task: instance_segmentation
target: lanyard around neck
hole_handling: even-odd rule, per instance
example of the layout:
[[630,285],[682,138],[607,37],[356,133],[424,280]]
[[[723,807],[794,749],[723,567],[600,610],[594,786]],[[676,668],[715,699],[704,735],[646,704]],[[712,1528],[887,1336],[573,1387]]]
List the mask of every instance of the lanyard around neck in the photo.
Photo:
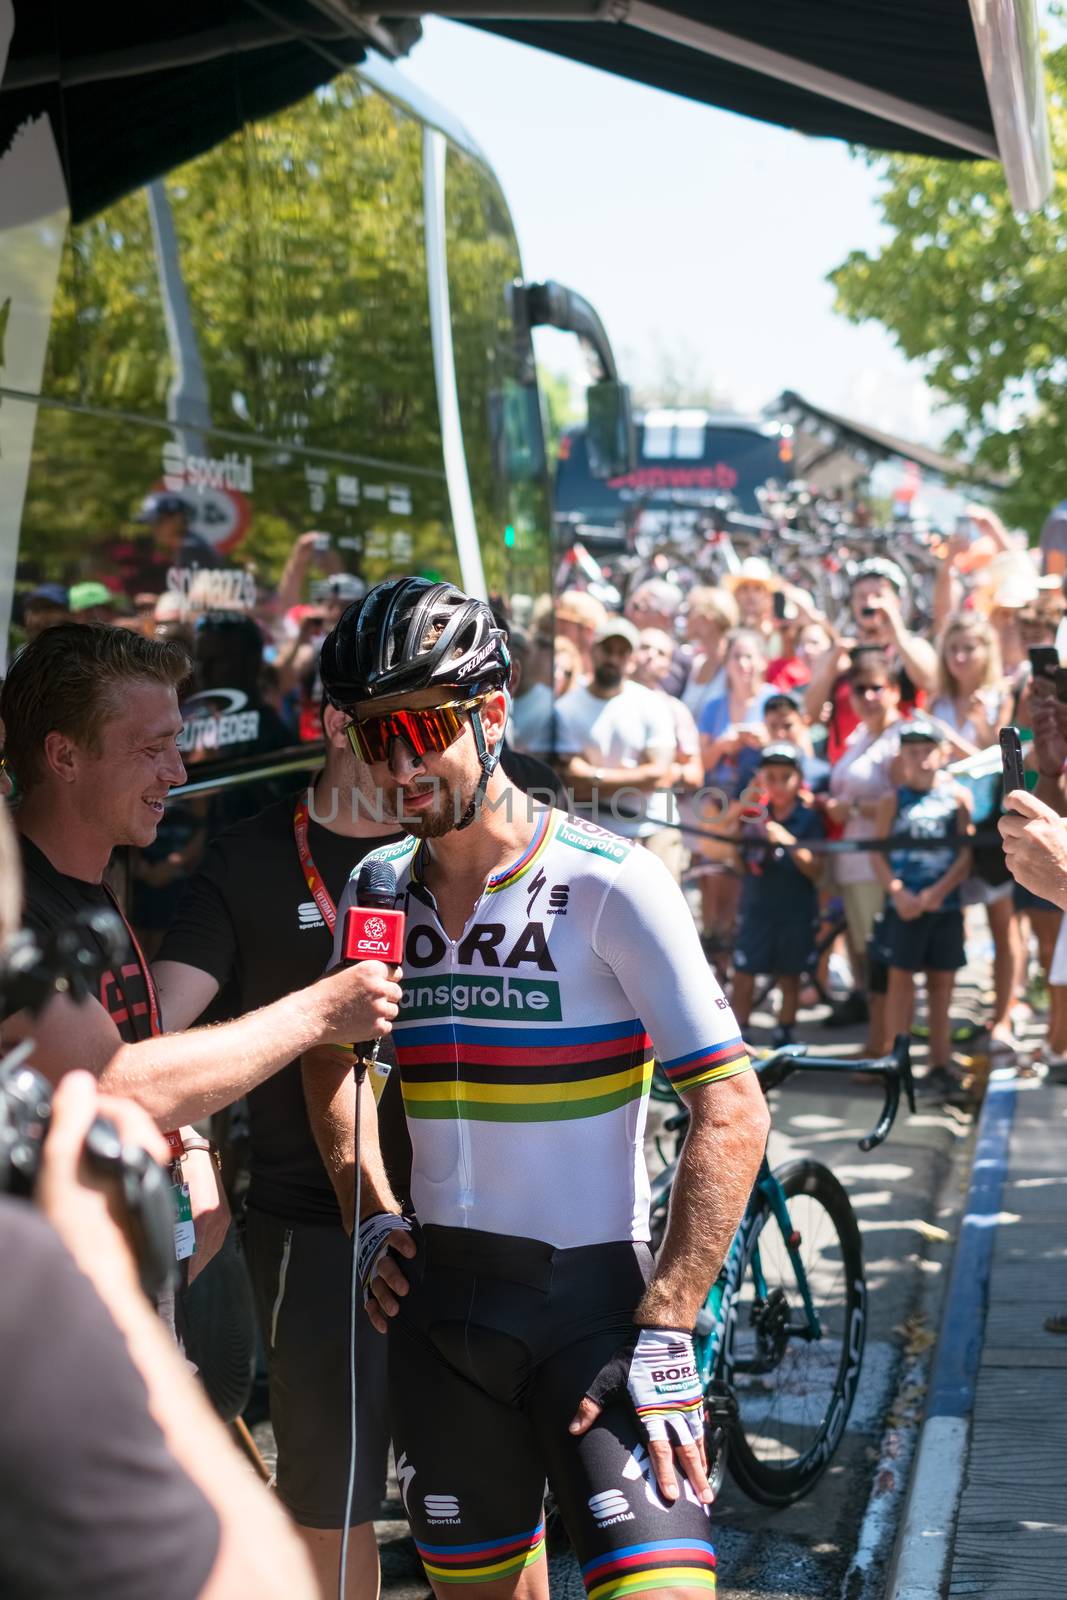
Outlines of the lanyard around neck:
[[329,931],[333,934],[336,923],[336,906],[313,859],[308,842],[309,820],[309,810],[306,797],[300,794],[294,808],[293,823],[294,835],[302,872],[308,887]]
[[[149,1014],[150,1031],[153,1038],[163,1033],[156,987],[148,964],[138,940],[115,895],[107,885],[103,885],[115,911],[122,921],[133,951],[146,990]],[[115,974],[116,981],[123,992],[131,1020],[133,1012],[120,974]]]

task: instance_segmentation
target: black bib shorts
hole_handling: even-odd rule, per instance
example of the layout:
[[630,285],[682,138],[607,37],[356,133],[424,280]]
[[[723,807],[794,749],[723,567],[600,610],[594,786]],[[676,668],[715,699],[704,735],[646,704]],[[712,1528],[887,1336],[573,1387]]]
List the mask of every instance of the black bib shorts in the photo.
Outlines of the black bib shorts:
[[661,1499],[641,1430],[628,1404],[610,1405],[587,1434],[577,1439],[567,1429],[589,1384],[633,1330],[633,1316],[652,1270],[648,1246],[627,1241],[560,1250],[539,1241],[429,1225],[418,1232],[418,1255],[400,1262],[412,1285],[389,1329],[389,1383],[392,1429],[400,1489],[421,1557],[435,1588],[511,1577],[539,1558],[544,1542],[543,1499],[547,1479],[578,1557],[590,1600],[617,1600],[652,1587],[715,1590],[715,1563],[708,1512],[679,1473],[679,1497],[673,1504]]

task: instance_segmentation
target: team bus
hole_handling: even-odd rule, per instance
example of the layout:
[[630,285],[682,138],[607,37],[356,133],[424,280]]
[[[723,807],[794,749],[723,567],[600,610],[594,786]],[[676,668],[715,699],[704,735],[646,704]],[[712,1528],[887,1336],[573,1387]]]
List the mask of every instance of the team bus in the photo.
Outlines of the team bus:
[[597,550],[621,550],[639,528],[643,535],[670,537],[691,532],[719,507],[728,506],[740,516],[758,516],[757,490],[774,481],[785,483],[792,475],[792,430],[778,422],[732,414],[717,415],[698,408],[648,410],[636,418],[636,462],[621,472],[595,473],[586,427],[574,427],[560,441],[555,486],[555,506],[559,539],[565,547],[576,538]]
[[629,465],[626,402],[603,330],[590,305],[558,284],[525,285],[509,207],[487,161],[463,128],[384,59],[370,56],[286,110],[245,125],[214,148],[72,226],[50,118],[28,123],[0,161],[0,662],[46,622],[66,613],[170,632],[211,658],[187,710],[186,755],[198,784],[213,782],[238,756],[246,779],[269,743],[272,770],[308,754],[285,751],[284,727],[297,725],[286,691],[313,705],[312,684],[276,685],[281,722],[258,703],[246,668],[250,621],[263,637],[267,673],[312,651],[337,609],[372,583],[394,573],[438,574],[476,593],[505,596],[520,620],[551,587],[551,507],[530,328],[544,321],[574,331],[594,355],[589,415],[607,473]]

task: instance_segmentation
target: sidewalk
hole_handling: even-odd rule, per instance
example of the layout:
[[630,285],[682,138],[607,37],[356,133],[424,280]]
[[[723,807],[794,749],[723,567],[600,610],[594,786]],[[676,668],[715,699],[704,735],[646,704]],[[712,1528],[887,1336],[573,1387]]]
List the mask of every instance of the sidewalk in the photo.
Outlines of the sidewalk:
[[978,1365],[973,1414],[947,1592],[950,1597],[996,1596],[998,1600],[1058,1600],[1067,1592],[1067,1336],[1047,1333],[1043,1326],[1047,1314],[1067,1311],[1067,1087],[1046,1083],[1017,1089],[1000,1213],[996,1221],[984,1338]]

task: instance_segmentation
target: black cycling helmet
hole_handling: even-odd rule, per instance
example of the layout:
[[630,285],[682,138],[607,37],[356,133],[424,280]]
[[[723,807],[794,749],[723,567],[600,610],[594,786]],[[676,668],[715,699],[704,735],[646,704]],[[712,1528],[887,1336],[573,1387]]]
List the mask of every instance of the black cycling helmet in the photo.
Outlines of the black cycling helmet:
[[467,595],[453,585],[415,576],[381,582],[346,609],[322,646],[320,668],[324,690],[332,704],[345,711],[358,702],[436,687],[461,689],[475,693],[502,688],[507,684],[511,665],[506,638],[487,603]]

